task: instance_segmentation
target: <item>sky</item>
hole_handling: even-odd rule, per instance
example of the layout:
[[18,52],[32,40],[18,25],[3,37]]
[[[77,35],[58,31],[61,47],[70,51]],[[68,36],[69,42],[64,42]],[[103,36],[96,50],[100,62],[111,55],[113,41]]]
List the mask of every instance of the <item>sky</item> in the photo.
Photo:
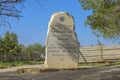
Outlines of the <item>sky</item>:
[[47,34],[48,27],[48,23],[52,14],[56,12],[67,12],[74,17],[75,23],[75,31],[77,35],[78,40],[81,46],[86,46],[97,45],[97,39],[105,45],[115,45],[118,43],[112,43],[114,42],[110,40],[106,40],[102,38],[98,38],[93,34],[91,29],[87,26],[84,25],[84,21],[85,21],[88,15],[92,14],[92,12],[90,11],[86,11],[82,10],[80,3],[79,4],[78,0],[41,0],[42,7],[34,0],[30,0],[32,1],[24,4],[25,8],[23,9],[21,15],[24,16],[19,19],[20,20],[14,19],[10,19],[11,28],[5,27],[0,28],[0,34],[3,35],[4,35],[5,31],[9,30],[11,32],[15,32],[13,33],[17,34],[19,43],[27,46],[31,44],[38,43],[42,44],[44,47]]

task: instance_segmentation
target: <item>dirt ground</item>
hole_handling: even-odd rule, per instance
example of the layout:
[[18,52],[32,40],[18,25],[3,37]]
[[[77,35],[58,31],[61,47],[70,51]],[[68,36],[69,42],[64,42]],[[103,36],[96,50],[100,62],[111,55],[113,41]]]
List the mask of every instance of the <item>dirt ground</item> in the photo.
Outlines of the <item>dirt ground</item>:
[[94,68],[96,67],[92,68],[82,68],[79,70],[64,70],[52,72],[45,72],[38,74],[17,74],[16,71],[8,71],[0,73],[0,80],[120,80],[120,66],[110,66],[106,67],[98,67]]

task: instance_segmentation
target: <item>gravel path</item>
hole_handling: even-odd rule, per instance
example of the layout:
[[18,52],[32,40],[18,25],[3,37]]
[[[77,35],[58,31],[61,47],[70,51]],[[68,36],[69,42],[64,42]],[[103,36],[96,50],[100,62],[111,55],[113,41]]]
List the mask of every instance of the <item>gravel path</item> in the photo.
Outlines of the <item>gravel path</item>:
[[110,66],[112,67],[108,66],[110,67],[103,67],[91,68],[76,70],[65,70],[61,71],[49,72],[45,72],[38,74],[17,74],[15,71],[9,72],[0,73],[0,80],[120,80],[120,66]]

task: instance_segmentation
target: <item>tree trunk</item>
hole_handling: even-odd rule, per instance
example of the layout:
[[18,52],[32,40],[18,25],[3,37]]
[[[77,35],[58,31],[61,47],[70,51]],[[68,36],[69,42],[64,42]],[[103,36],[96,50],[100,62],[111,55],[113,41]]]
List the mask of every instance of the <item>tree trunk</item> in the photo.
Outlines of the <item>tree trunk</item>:
[[4,57],[4,62],[8,61],[7,60],[7,54],[5,52]]

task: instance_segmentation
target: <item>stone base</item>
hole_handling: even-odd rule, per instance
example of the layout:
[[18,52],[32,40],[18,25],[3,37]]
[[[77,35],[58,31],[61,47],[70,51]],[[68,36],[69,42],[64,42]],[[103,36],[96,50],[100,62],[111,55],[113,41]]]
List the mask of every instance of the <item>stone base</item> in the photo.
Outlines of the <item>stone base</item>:
[[48,64],[45,63],[44,66],[45,69],[48,68]]
[[33,68],[21,68],[23,69],[18,69],[17,72],[19,74],[38,74],[42,72],[47,72],[60,71],[60,69],[45,69]]
[[21,74],[25,73],[26,74],[37,74],[42,72],[41,69],[37,68],[21,68],[23,69],[19,69],[18,68],[17,73]]
[[55,71],[68,70],[78,70],[82,68],[74,68],[64,69],[66,68],[62,69],[52,69],[48,68],[50,69],[46,69],[34,68],[23,68],[21,69],[17,69],[17,73],[20,74],[38,74],[44,72],[51,72]]
[[[57,61],[58,63],[55,62],[55,64],[49,62],[48,64],[44,64],[44,68],[47,69],[75,69],[79,68],[78,64],[73,62],[72,64],[64,62],[63,61],[63,65],[61,61],[61,64],[60,61]],[[72,61],[71,60],[71,62],[72,62]]]

